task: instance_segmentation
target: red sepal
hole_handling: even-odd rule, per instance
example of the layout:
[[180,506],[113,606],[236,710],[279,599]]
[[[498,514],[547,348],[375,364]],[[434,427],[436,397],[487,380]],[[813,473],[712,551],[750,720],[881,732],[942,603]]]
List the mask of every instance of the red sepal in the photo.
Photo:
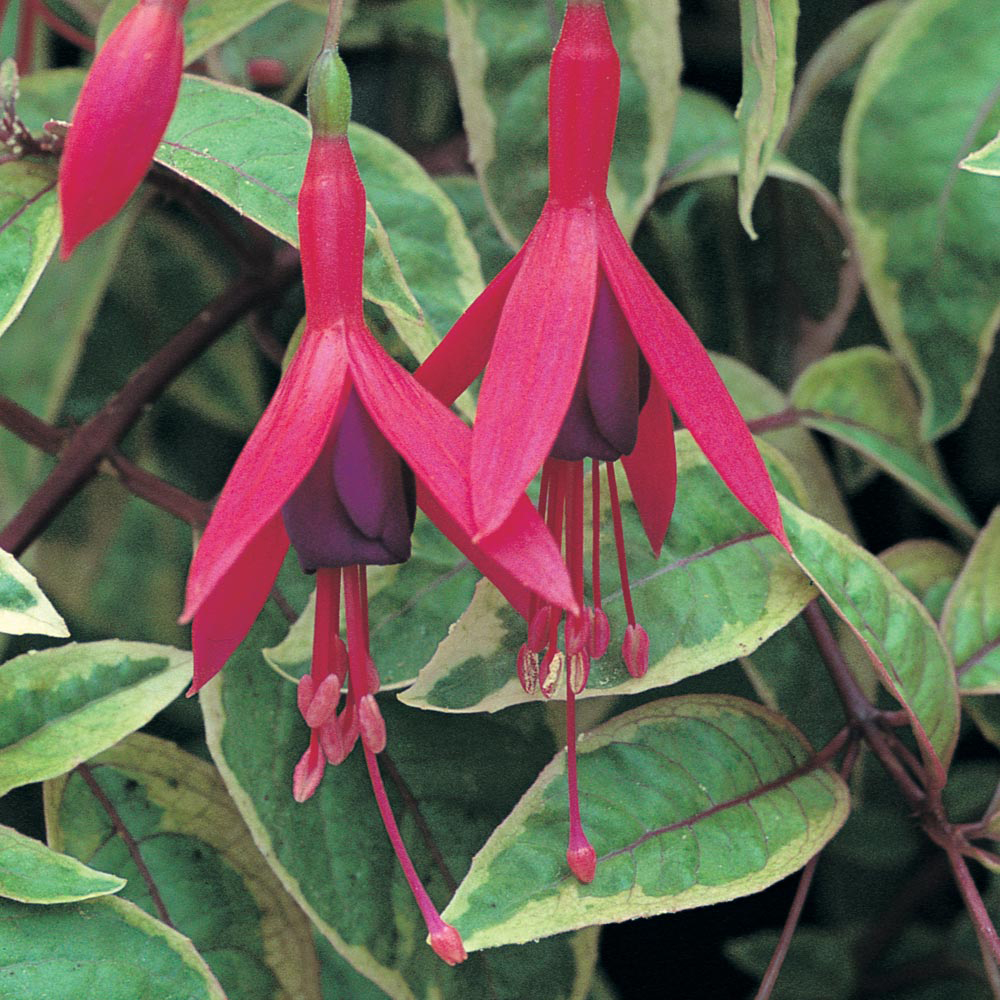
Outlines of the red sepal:
[[748,428],[696,334],[642,266],[623,237],[608,206],[598,212],[601,261],[613,291],[655,379],[660,384],[683,423],[734,495],[786,548],[790,547],[785,535],[774,487]]
[[523,262],[508,295],[481,390],[474,429],[470,474],[474,515],[479,536],[489,535],[501,525],[549,454],[566,413],[580,373],[594,307],[597,288],[597,237],[593,212],[584,208],[551,206],[547,206],[523,250]]
[[347,362],[340,331],[307,331],[297,354],[231,471],[192,562],[188,578],[186,602],[182,621],[190,620],[221,585],[249,545],[275,516],[314,464],[337,417],[347,391]]

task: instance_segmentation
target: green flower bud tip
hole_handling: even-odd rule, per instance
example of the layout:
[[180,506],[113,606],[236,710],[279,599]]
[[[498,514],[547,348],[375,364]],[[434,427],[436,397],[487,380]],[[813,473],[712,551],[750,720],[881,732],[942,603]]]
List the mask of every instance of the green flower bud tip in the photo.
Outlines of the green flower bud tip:
[[308,83],[308,112],[314,135],[319,136],[340,136],[346,134],[351,115],[351,86],[347,69],[337,50],[328,48],[321,51],[310,72]]

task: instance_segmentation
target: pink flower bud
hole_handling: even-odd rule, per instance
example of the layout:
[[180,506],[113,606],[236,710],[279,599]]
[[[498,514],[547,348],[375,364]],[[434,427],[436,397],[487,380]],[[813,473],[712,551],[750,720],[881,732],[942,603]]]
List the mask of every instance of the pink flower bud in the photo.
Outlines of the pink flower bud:
[[568,848],[566,856],[569,867],[580,883],[588,884],[593,881],[596,873],[596,853],[594,849],[587,841],[574,848]]
[[265,57],[257,57],[248,60],[245,67],[247,76],[251,84],[255,87],[265,89],[271,89],[285,86],[288,82],[289,75],[287,65],[280,59]]
[[96,57],[78,99],[60,165],[59,196],[63,226],[61,258],[67,260],[77,245],[118,213],[137,188],[146,173],[175,108],[181,78],[184,42],[181,19],[188,0],[141,0],[112,33]]

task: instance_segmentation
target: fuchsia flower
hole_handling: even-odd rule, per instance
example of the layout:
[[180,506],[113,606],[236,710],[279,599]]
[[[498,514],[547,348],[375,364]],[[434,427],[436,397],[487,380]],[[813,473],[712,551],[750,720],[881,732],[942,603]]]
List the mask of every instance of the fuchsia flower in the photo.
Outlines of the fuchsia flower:
[[78,99],[61,160],[58,186],[63,225],[61,259],[68,259],[78,244],[116,215],[132,195],[147,172],[175,108],[182,73],[184,44],[182,19],[188,0],[141,0],[111,33],[94,61]]
[[[360,736],[375,794],[388,833],[427,925],[432,948],[451,964],[466,956],[458,933],[443,923],[418,879],[389,807],[375,757],[386,745],[385,726],[374,697],[379,680],[369,653],[365,565],[403,562],[409,555],[415,500],[450,539],[526,614],[529,588],[556,605],[576,609],[560,552],[526,496],[513,501],[510,516],[473,546],[474,524],[467,476],[473,433],[386,354],[365,326],[361,301],[367,201],[346,134],[350,111],[350,85],[342,61],[328,48],[320,56],[310,76],[309,105],[313,139],[298,205],[307,324],[303,340],[276,393],[231,472],[191,565],[184,618],[193,620],[194,692],[215,675],[248,631],[270,591],[291,539],[304,570],[317,572],[317,597],[312,670],[298,686],[299,706],[311,730],[310,745],[294,771],[293,792],[300,802],[315,792],[327,763],[340,764]],[[351,677],[344,711],[336,712],[345,675]],[[347,643],[339,639],[341,590],[345,608]]]
[[[478,533],[487,534],[503,521],[532,478],[542,469],[539,507],[557,541],[563,541],[580,615],[566,617],[563,654],[557,648],[561,610],[535,601],[529,615],[528,639],[518,657],[518,673],[525,690],[551,694],[565,665],[566,674],[568,769],[570,788],[570,867],[584,883],[593,879],[597,859],[580,825],[576,780],[574,698],[586,685],[591,657],[601,656],[609,643],[609,624],[601,605],[599,573],[600,463],[605,461],[627,623],[621,651],[629,672],[639,677],[648,669],[649,638],[636,619],[630,593],[614,464],[620,458],[650,545],[658,555],[673,511],[676,480],[672,411],[676,412],[735,496],[787,548],[774,488],[747,427],[694,332],[636,258],[615,221],[606,193],[619,98],[619,63],[602,2],[570,3],[551,62],[549,89],[549,196],[526,244],[463,315],[416,375],[442,401],[451,403],[485,367],[472,443],[471,472],[473,510]],[[584,607],[584,468],[583,459],[592,459],[593,607]]]

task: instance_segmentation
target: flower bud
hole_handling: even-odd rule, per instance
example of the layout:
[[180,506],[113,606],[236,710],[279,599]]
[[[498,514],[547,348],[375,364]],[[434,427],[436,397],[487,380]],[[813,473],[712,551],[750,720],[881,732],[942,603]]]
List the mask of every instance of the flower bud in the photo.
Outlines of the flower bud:
[[109,37],[94,61],[77,102],[60,164],[59,196],[63,228],[61,259],[66,260],[81,241],[115,216],[133,194],[146,173],[176,105],[182,71],[184,42],[181,19],[188,0],[140,0]]
[[426,939],[437,955],[449,965],[453,966],[464,961],[467,956],[461,937],[455,928],[442,922]]
[[569,848],[566,854],[568,865],[580,883],[587,884],[593,881],[596,873],[596,853],[594,849],[588,842],[584,841],[581,845]]

